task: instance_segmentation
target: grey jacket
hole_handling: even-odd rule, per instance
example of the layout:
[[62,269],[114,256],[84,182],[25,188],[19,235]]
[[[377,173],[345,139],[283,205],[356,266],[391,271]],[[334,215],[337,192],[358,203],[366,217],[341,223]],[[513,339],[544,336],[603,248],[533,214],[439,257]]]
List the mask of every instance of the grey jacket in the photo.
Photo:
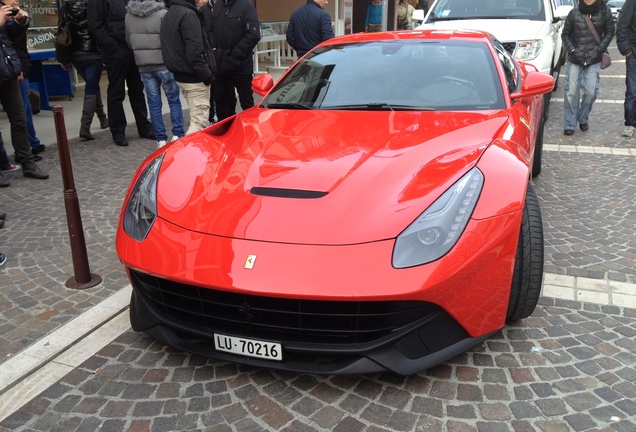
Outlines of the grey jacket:
[[126,8],[127,12],[125,19],[125,36],[127,44],[133,51],[136,63],[140,72],[151,72],[166,69],[161,51],[160,30],[163,17],[167,11],[163,3],[160,3],[153,0],[130,0]]

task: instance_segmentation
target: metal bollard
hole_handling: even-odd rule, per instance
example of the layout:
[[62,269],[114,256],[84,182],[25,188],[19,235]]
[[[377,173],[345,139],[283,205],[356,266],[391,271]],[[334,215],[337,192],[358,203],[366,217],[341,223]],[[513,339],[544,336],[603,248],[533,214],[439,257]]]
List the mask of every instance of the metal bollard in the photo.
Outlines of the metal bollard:
[[90,273],[86,246],[77,193],[75,188],[64,118],[63,107],[59,105],[55,105],[52,109],[54,117],[60,162],[63,182],[64,198],[74,270],[74,276],[65,281],[68,288],[82,289],[89,288],[101,283],[102,279],[99,275]]

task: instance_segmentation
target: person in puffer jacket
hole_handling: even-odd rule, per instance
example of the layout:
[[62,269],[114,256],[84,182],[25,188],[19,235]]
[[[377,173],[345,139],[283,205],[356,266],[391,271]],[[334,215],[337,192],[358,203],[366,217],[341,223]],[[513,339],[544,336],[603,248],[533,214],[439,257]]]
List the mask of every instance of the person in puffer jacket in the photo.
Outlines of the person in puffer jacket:
[[165,126],[163,122],[161,88],[163,87],[170,109],[170,114],[172,126],[172,141],[184,136],[184,129],[182,108],[179,96],[179,88],[172,73],[165,66],[161,50],[160,30],[162,20],[167,11],[163,3],[152,0],[130,0],[127,6],[127,13],[125,19],[125,31],[127,44],[133,51],[145,90],[150,114],[150,118],[157,141],[157,149],[167,144],[168,139]]
[[164,17],[161,26],[161,50],[166,67],[172,72],[178,85],[190,108],[190,122],[187,134],[203,129],[209,125],[210,96],[210,86],[214,78],[215,67],[207,33],[205,29],[203,14],[198,10],[194,0],[173,0]]
[[[91,33],[88,27],[88,20],[87,16],[88,0],[66,0],[63,4],[59,18],[60,22],[68,24],[71,36],[73,50],[71,60],[72,65],[85,82],[85,90],[80,125],[79,136],[87,140],[95,140],[90,130],[94,115],[98,117],[101,130],[109,127],[108,119],[104,109],[101,93],[100,84],[103,66],[103,61],[96,40]],[[63,69],[68,70],[68,65],[62,64]]]
[[[567,53],[566,78],[564,89],[564,135],[573,135],[578,121],[581,130],[586,132],[589,128],[589,115],[599,91],[600,72],[602,55],[607,49],[615,34],[615,27],[613,17],[610,9],[603,0],[580,0],[578,7],[574,7],[567,16],[562,33],[563,46]],[[601,42],[597,43],[596,39],[585,17],[589,18]]]

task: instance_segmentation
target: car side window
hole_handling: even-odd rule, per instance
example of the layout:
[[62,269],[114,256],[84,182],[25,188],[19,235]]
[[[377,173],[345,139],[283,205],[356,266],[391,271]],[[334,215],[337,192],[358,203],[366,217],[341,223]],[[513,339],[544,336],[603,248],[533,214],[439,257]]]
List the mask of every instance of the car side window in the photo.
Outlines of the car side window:
[[497,56],[504,70],[509,93],[517,91],[519,83],[518,77],[518,73],[516,64],[510,55],[501,44],[497,39],[493,39],[493,46],[497,52]]

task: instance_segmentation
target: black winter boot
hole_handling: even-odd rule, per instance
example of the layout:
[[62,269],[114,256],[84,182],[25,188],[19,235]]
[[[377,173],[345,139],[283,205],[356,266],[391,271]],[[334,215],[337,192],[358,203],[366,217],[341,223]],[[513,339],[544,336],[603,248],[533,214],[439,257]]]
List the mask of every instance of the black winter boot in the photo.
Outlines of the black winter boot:
[[90,133],[90,128],[95,111],[96,103],[96,95],[89,95],[84,97],[79,136],[87,140],[95,140],[94,136]]
[[104,108],[101,96],[101,92],[99,90],[96,96],[95,111],[100,122],[100,128],[105,129],[109,127],[108,118]]

